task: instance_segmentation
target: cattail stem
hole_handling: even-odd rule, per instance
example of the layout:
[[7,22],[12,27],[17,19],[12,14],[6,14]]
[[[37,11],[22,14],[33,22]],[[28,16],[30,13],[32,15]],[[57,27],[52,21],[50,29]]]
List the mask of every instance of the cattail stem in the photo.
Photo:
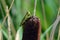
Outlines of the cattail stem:
[[34,11],[33,16],[35,16],[36,12],[36,10],[37,0],[34,0]]
[[8,19],[8,40],[12,40],[11,33],[11,28],[10,17],[9,13],[8,6],[6,6],[6,12]]

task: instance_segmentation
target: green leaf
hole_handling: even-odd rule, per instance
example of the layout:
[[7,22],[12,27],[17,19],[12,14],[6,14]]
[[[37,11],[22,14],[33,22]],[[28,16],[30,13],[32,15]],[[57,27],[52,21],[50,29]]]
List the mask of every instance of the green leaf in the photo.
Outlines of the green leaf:
[[16,35],[15,40],[22,40],[23,30],[23,28],[21,26],[17,31]]

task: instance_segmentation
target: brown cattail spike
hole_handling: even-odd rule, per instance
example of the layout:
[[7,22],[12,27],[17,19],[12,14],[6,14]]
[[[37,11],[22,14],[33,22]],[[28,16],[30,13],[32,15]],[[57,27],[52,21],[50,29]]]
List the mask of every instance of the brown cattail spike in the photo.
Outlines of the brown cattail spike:
[[33,16],[30,17],[26,20],[25,21],[23,24],[23,36],[22,40],[40,40],[40,30],[41,32],[40,28],[41,30],[40,25],[40,21],[37,17]]

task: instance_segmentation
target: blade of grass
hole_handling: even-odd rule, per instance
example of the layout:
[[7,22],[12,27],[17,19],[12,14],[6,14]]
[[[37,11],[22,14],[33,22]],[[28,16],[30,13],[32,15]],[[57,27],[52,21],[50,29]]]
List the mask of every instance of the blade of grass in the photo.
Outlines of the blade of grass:
[[51,29],[53,25],[50,25],[48,29],[41,35],[41,40],[42,40]]

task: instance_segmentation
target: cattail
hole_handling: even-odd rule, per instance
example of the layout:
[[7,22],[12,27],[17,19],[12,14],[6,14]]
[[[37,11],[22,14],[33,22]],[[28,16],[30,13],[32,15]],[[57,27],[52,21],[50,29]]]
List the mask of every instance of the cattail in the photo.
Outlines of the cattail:
[[27,18],[23,24],[23,36],[22,40],[40,40],[40,31],[41,33],[40,21],[36,16],[32,16],[28,18]]

